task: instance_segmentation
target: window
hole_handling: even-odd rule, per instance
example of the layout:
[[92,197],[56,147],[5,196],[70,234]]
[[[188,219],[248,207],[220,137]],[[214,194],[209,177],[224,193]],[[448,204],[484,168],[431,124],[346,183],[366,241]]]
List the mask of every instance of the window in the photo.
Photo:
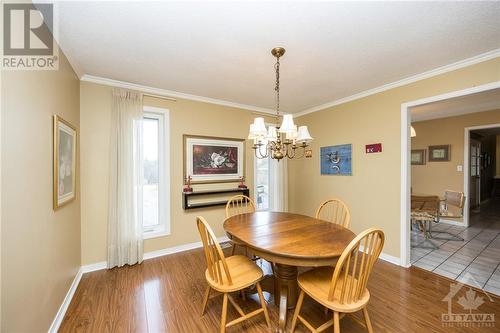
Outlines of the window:
[[[254,198],[256,205],[256,209],[260,211],[273,210],[282,210],[283,208],[280,202],[283,199],[281,193],[283,189],[277,181],[276,177],[280,171],[278,162],[276,160],[272,160],[270,157],[261,159],[254,157]],[[262,152],[265,155],[265,145],[261,146]],[[282,164],[286,161],[282,161],[280,163]]]
[[156,108],[146,107],[144,110],[144,116],[142,126],[142,156],[143,158],[142,207],[144,238],[150,238],[164,236],[170,234],[170,216],[169,165],[169,151],[168,110]]
[[255,201],[257,210],[271,210],[272,208],[271,192],[272,188],[271,175],[271,159],[269,158],[261,159],[255,158]]

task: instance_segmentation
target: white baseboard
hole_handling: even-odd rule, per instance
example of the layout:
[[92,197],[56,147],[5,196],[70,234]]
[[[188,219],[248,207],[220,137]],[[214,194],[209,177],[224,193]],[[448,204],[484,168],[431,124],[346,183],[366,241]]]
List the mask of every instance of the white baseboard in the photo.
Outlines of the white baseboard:
[[441,218],[439,221],[439,223],[449,224],[450,225],[461,226],[466,227],[465,223],[463,222],[452,220],[445,219]]
[[[146,260],[163,256],[181,252],[190,250],[202,247],[202,243],[200,240],[199,242],[189,243],[163,249],[144,253],[143,259]],[[103,261],[99,262],[82,266],[83,273],[86,273],[106,269],[107,267],[107,261]],[[229,239],[226,235],[218,238],[218,240],[220,243],[229,241]]]
[[380,259],[390,263],[396,265],[404,267],[405,266],[401,265],[401,262],[400,258],[389,255],[382,252],[379,257]]
[[[401,262],[400,258],[381,252],[379,259],[383,260],[392,264],[400,266],[405,267],[405,266],[401,264]],[[365,250],[364,249],[364,247],[361,243],[359,249],[361,251]]]
[[82,268],[80,268],[77,273],[64,299],[48,331],[50,333],[56,333],[58,330],[63,320],[68,307],[72,299],[81,279],[83,272]]
[[94,264],[83,265],[82,268],[83,273],[87,273],[104,269],[108,268],[107,267],[107,262],[105,261],[101,261],[103,262],[92,263]]
[[[159,250],[155,251],[148,252],[144,254],[144,260],[150,259],[158,257],[172,254],[176,253],[190,250],[202,247],[202,242],[200,241],[198,242],[190,243],[172,247]],[[227,236],[223,236],[218,238],[219,243],[226,242],[230,240]]]

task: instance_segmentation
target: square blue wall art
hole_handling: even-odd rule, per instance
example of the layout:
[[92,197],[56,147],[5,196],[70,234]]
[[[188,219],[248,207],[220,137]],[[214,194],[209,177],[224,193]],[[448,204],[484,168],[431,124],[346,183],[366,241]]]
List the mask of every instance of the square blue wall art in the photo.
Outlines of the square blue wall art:
[[321,175],[352,175],[352,144],[345,144],[343,145],[339,145],[323,147],[320,148],[320,159]]

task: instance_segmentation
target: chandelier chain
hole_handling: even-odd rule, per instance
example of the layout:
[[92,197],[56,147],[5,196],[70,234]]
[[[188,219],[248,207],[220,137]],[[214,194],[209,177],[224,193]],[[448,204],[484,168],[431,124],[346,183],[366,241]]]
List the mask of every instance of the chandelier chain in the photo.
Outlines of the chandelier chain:
[[275,89],[276,93],[276,104],[277,118],[279,118],[280,114],[279,115],[280,111],[280,58],[278,55],[277,60],[277,61],[275,65],[276,75]]

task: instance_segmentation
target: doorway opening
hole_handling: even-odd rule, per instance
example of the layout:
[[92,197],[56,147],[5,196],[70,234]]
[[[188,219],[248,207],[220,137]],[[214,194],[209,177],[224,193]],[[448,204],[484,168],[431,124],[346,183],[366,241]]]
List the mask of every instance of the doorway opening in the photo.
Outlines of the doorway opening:
[[[403,145],[407,144],[403,151],[402,172],[401,265],[408,267],[412,265],[500,295],[500,200],[496,203],[495,184],[497,156],[496,131],[500,134],[500,81],[492,84],[408,103],[402,105],[402,119]],[[415,132],[416,136],[410,139],[410,132]]]

